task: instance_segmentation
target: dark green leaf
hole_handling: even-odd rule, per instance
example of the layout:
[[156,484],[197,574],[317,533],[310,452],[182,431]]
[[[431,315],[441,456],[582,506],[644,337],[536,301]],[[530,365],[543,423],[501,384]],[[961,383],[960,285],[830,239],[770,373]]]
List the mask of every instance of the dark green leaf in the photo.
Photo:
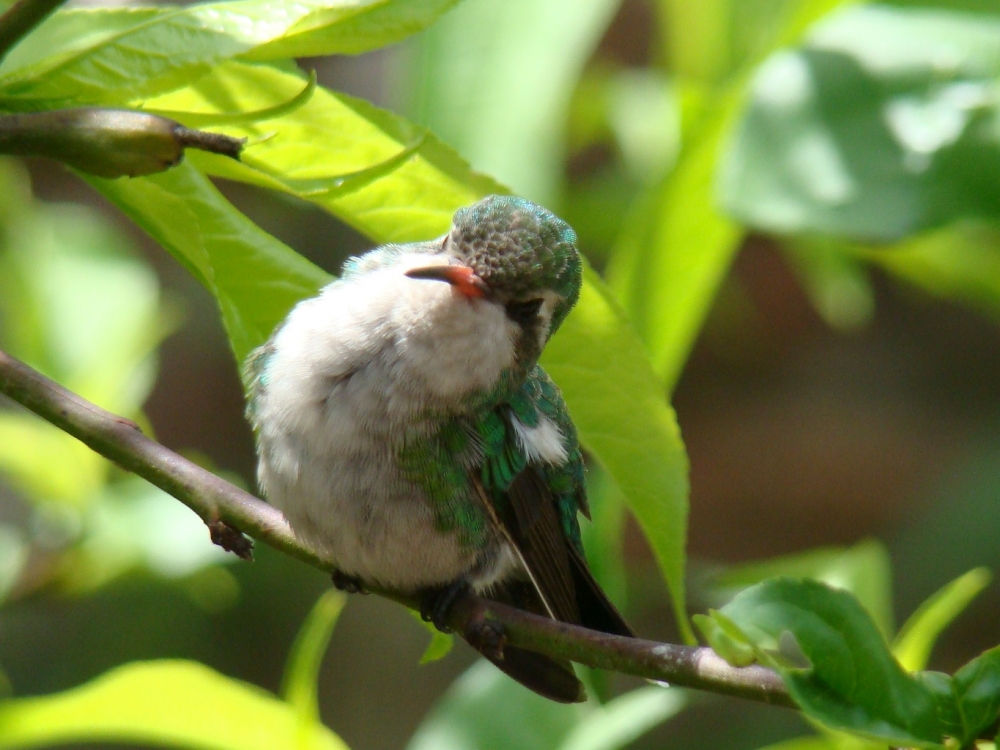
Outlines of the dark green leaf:
[[741,631],[753,645],[760,660],[779,671],[793,697],[808,717],[828,727],[901,746],[938,747],[943,735],[934,697],[926,687],[908,675],[893,658],[881,633],[863,607],[848,593],[811,580],[774,579],[745,590],[721,610]]
[[851,592],[868,611],[885,637],[889,637],[893,631],[891,579],[892,574],[890,561],[885,546],[875,540],[865,540],[849,548],[820,548],[801,553],[729,568],[711,578],[707,584],[717,592],[720,605],[736,595],[738,591],[770,578],[782,576],[810,578]]
[[1000,18],[938,9],[907,9],[873,5],[849,8],[816,26],[804,48],[778,52],[762,65],[751,87],[751,100],[721,174],[721,201],[734,216],[756,227],[777,232],[815,231],[878,241],[891,240],[962,217],[999,217],[1000,209],[1000,137],[992,124],[999,113],[995,83],[1000,71]]
[[953,689],[965,732],[958,738],[964,742],[970,742],[996,721],[1000,707],[1000,646],[987,651],[960,669],[952,678]]

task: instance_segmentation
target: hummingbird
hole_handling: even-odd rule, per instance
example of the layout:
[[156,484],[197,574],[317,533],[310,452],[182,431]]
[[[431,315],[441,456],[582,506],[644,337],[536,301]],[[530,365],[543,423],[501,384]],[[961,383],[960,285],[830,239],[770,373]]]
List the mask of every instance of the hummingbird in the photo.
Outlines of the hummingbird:
[[[592,576],[585,558],[577,514],[589,517],[583,459],[576,430],[559,389],[538,364],[541,351],[579,299],[583,267],[572,227],[544,208],[519,197],[490,196],[455,212],[449,233],[433,241],[384,245],[347,261],[340,276],[315,297],[299,302],[266,342],[249,356],[244,371],[248,397],[247,414],[257,437],[259,485],[268,500],[283,512],[297,536],[335,566],[334,584],[354,592],[369,584],[425,597],[425,617],[442,629],[449,605],[469,590],[559,620],[618,635],[635,635]],[[568,662],[507,645],[501,654],[485,653],[503,671],[536,692],[559,702],[581,702],[587,695]]]

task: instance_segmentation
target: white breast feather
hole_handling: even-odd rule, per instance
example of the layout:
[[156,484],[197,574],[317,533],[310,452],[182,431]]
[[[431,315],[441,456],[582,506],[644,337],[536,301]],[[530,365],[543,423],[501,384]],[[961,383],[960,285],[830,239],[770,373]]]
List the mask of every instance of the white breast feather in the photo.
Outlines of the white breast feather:
[[[396,468],[394,459],[401,441],[429,413],[460,412],[468,395],[494,386],[501,372],[513,364],[516,328],[500,306],[481,299],[468,299],[445,282],[406,278],[405,270],[450,262],[447,255],[407,253],[393,265],[329,285],[318,297],[299,303],[273,340],[273,351],[266,366],[266,389],[257,407],[260,447],[259,480],[270,501],[284,511],[297,534],[318,548],[345,573],[405,590],[446,583],[466,574],[471,565],[470,551],[461,547],[454,536],[437,531],[431,507],[418,489]],[[552,425],[525,443],[540,446],[538,456],[553,456],[552,440],[558,446],[558,432]],[[482,586],[502,573],[500,567],[483,578]]]

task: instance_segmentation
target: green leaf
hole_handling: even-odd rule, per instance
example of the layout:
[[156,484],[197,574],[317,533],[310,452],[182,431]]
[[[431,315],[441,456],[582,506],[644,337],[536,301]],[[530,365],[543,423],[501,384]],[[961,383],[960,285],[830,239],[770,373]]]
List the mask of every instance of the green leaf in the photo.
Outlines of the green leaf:
[[917,675],[922,684],[935,697],[945,734],[954,740],[955,744],[949,743],[949,747],[971,748],[976,740],[997,720],[1000,709],[1000,646],[985,652],[951,676],[937,672],[924,672]]
[[281,693],[285,701],[295,709],[302,721],[308,723],[319,723],[318,678],[321,663],[339,616],[347,602],[347,595],[334,589],[330,589],[320,596],[299,632],[289,655],[282,682]]
[[[297,22],[278,39],[254,50],[248,57],[258,60],[323,56],[334,54],[357,54],[381,48],[400,41],[426,28],[457,4],[460,0],[369,0],[365,2],[340,2],[324,10],[312,13]],[[351,13],[345,13],[344,8],[336,6],[358,6]]]
[[[829,738],[817,736],[811,736],[797,738],[781,742],[761,748],[760,750],[846,750],[840,744]],[[885,750],[881,745],[879,750]]]
[[854,248],[850,250],[860,257],[884,268],[899,277],[943,299],[960,301],[1000,321],[1000,233],[993,225],[964,222],[958,225],[920,235],[887,248],[883,247]]
[[532,692],[509,678],[485,660],[480,660],[459,677],[423,720],[407,746],[407,750],[527,750],[550,750],[558,746],[582,717],[584,704],[570,705],[554,703]]
[[237,361],[242,362],[251,349],[262,343],[298,300],[312,295],[329,280],[329,276],[289,248],[261,230],[223,198],[209,180],[188,164],[182,164],[166,172],[149,177],[114,181],[88,177],[89,182],[175,256],[216,298]]
[[995,722],[1000,711],[1000,646],[983,653],[960,669],[952,678],[953,688],[964,731],[958,738],[964,742],[970,742]]
[[864,4],[838,13],[815,27],[805,47],[776,53],[760,68],[751,87],[751,100],[720,174],[720,196],[730,214],[755,227],[775,232],[819,232],[878,241],[892,240],[963,217],[997,218],[1000,212],[1000,137],[991,123],[997,116],[996,80],[1000,72],[1000,18],[940,9],[909,9]]
[[673,171],[644,202],[623,236],[607,269],[607,278],[649,350],[656,371],[669,390],[675,385],[704,318],[742,238],[742,230],[718,212],[714,204],[714,173],[719,145],[734,114],[738,100],[734,91],[711,117],[694,144],[687,146]]
[[102,488],[90,502],[85,520],[86,534],[69,553],[60,573],[60,582],[63,587],[77,594],[92,592],[116,577],[140,567],[160,577],[174,579],[186,578],[209,566],[231,562],[233,557],[211,542],[203,521],[194,513],[161,490],[135,475],[125,475]]
[[[378,242],[401,242],[430,239],[448,231],[453,211],[491,193],[507,193],[507,189],[491,179],[473,172],[454,152],[421,127],[363,101],[318,87],[307,104],[278,119],[219,128],[230,135],[251,139],[243,155],[244,164],[203,154],[190,154],[191,162],[213,175],[288,192],[319,205]],[[255,110],[285,102],[302,91],[307,79],[295,68],[232,62],[221,66],[194,86],[144,103],[149,108],[201,114]],[[344,178],[367,173],[367,178],[343,187]],[[387,173],[376,168],[387,165],[396,167]],[[401,156],[406,157],[398,164],[392,161]]]
[[592,700],[582,704],[558,704],[541,697],[508,678],[487,662],[480,660],[460,677],[426,717],[407,746],[408,750],[549,750],[611,750],[622,747],[683,709],[687,702],[683,692],[657,687],[643,688],[620,696],[603,706]]
[[[3,251],[0,255],[0,315],[4,347],[70,389],[112,411],[134,419],[151,389],[155,370],[153,354],[163,336],[172,329],[176,315],[161,307],[158,282],[151,268],[131,255],[130,243],[107,222],[91,212],[72,205],[47,205],[29,198],[26,178],[4,162],[0,162],[0,192],[4,197],[4,208],[0,211]],[[5,411],[0,412],[0,468],[31,498],[82,504],[94,499],[104,482],[110,464],[77,440],[32,415]]]
[[651,729],[679,713],[688,703],[685,693],[679,690],[655,686],[646,686],[621,695],[602,705],[596,707],[577,724],[559,746],[559,750],[616,750],[632,743]]
[[[716,204],[715,185],[720,151],[742,108],[744,73],[734,74],[731,82],[710,95],[705,111],[693,128],[684,127],[684,147],[679,161],[656,188],[638,200],[629,227],[620,239],[607,270],[607,278],[649,350],[655,368],[670,392],[675,386],[691,348],[718,289],[744,236],[744,230],[722,214]],[[726,36],[731,12],[738,16],[746,2],[726,7],[721,3],[684,4],[673,0],[663,0],[664,18],[690,26],[680,33],[687,37],[675,50],[673,43],[679,28],[671,27],[671,53],[680,56],[673,61],[685,72],[709,79],[728,69],[732,62],[714,46],[711,51],[697,51],[698,40]],[[759,38],[740,42],[739,57],[752,61],[768,50],[793,42],[813,21],[841,3],[837,0],[805,0],[783,6],[780,15],[762,5],[751,11],[761,17],[748,25]]]
[[895,640],[893,652],[904,668],[911,671],[923,669],[927,663],[934,644],[940,634],[971,602],[989,583],[992,577],[986,568],[977,568],[951,582],[927,599],[910,617],[903,626]]
[[623,549],[627,516],[627,503],[621,491],[600,464],[594,463],[588,467],[587,478],[588,501],[590,506],[591,522],[583,524],[582,531],[583,544],[587,554],[587,561],[592,573],[603,589],[622,611],[628,611],[628,586]]
[[50,696],[6,700],[0,707],[0,748],[13,748],[57,744],[65,745],[89,742],[131,743],[210,750],[268,750],[294,746],[324,750],[345,750],[345,744],[327,728],[315,723],[304,737],[298,730],[298,716],[292,707],[255,686],[228,678],[202,665],[183,661],[134,662],[117,668],[80,687]]
[[849,548],[819,548],[800,553],[729,568],[711,578],[707,584],[719,599],[726,601],[736,595],[738,591],[770,578],[784,576],[817,580],[852,593],[868,611],[884,636],[888,638],[893,632],[893,606],[891,584],[891,564],[884,544],[869,538]]
[[404,73],[412,73],[406,89],[413,92],[412,116],[453,146],[477,168],[494,175],[522,195],[549,206],[557,199],[562,181],[566,117],[574,85],[618,7],[620,0],[468,0],[420,37],[413,57]]
[[825,239],[810,237],[783,244],[786,257],[791,261],[814,308],[833,330],[848,332],[861,328],[872,320],[875,310],[875,290],[870,269],[857,258]]
[[779,671],[795,701],[809,717],[827,727],[902,746],[938,747],[944,737],[934,696],[923,684],[909,676],[892,656],[881,633],[863,607],[847,592],[813,581],[782,578],[767,581],[743,592],[721,610],[754,646],[759,660]]
[[584,445],[595,455],[623,494],[646,536],[670,588],[675,615],[685,640],[694,641],[685,610],[684,579],[688,500],[688,462],[673,410],[666,400],[641,343],[612,296],[594,272],[587,267],[580,301],[546,348],[540,361],[562,390]]
[[735,624],[719,611],[710,609],[707,615],[698,614],[692,615],[692,620],[701,633],[709,647],[730,664],[739,667],[749,666],[757,661],[757,657],[752,645]]
[[419,661],[421,665],[430,663],[442,659],[452,650],[454,643],[454,635],[441,632],[432,622],[424,621],[420,613],[410,609],[411,614],[423,629],[429,633],[431,639]]
[[[214,66],[234,57],[249,55],[261,59],[360,53],[392,43],[426,27],[458,0],[303,0],[278,7],[267,0],[231,0],[127,13],[116,10],[62,11],[41,25],[37,33],[27,38],[18,54],[0,66],[0,93],[10,107],[15,100],[23,100],[22,106],[48,101],[100,104],[119,103],[176,89],[210,72]],[[73,34],[83,31],[86,42]]]

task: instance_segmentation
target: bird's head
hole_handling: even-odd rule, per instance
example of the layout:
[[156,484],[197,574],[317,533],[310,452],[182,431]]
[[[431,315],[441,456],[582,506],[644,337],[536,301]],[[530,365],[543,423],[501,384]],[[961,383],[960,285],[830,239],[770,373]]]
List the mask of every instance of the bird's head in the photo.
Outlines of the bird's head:
[[508,196],[490,196],[455,213],[450,232],[442,240],[442,252],[452,260],[447,264],[413,268],[405,274],[412,279],[445,281],[467,298],[498,306],[519,331],[515,345],[519,362],[526,368],[533,365],[547,342],[577,301],[582,281],[582,263],[576,247],[576,234],[569,225],[547,210],[525,199]]

